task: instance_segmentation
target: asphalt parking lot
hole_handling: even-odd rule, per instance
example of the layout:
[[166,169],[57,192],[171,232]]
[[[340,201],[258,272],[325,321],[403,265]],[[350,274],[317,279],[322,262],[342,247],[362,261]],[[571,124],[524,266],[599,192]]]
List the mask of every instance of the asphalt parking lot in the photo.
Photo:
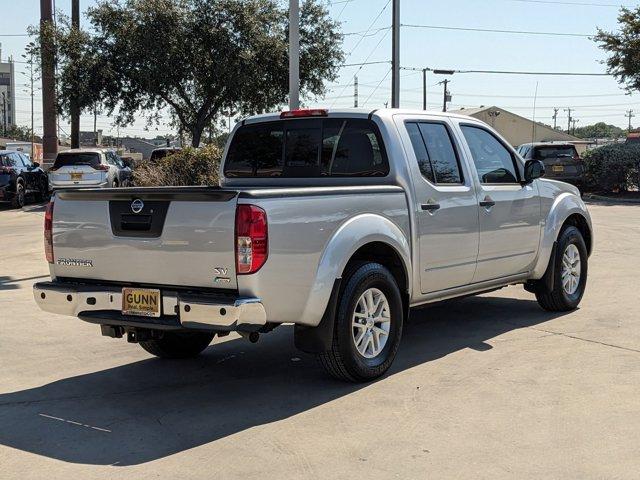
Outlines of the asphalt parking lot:
[[313,358],[296,352],[287,326],[265,336],[255,345],[233,336],[218,340],[197,360],[173,362],[152,358],[136,345],[101,337],[97,326],[39,311],[32,300],[31,284],[48,276],[42,245],[43,206],[30,206],[19,212],[0,206],[0,479],[105,478],[327,479],[358,478],[544,478],[609,479],[638,478],[640,470],[640,320],[637,313],[640,296],[640,205],[591,204],[596,242],[585,299],[578,311],[562,315],[545,313],[520,286],[415,311],[406,330],[398,357],[388,377],[368,385],[348,385],[328,379]]

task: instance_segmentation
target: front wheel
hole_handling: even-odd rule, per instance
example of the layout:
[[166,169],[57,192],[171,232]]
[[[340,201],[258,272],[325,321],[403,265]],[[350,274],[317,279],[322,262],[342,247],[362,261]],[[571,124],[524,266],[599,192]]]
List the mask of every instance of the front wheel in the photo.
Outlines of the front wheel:
[[20,209],[25,206],[26,202],[26,196],[25,189],[23,183],[19,182],[16,185],[16,190],[15,195],[13,199],[12,206]]
[[206,349],[216,335],[212,333],[194,332],[166,332],[159,338],[140,342],[140,346],[147,352],[160,358],[173,359],[191,358],[196,356]]
[[388,269],[378,263],[366,263],[355,269],[344,279],[345,283],[339,298],[332,343],[330,350],[319,355],[319,360],[327,372],[337,379],[353,382],[366,382],[382,376],[390,367],[396,355],[401,340],[404,316],[401,295],[395,279]]
[[586,287],[588,264],[588,255],[586,245],[582,235],[576,227],[570,226],[562,231],[557,244],[555,255],[553,291],[536,293],[537,301],[542,308],[548,311],[561,312],[573,310],[577,308],[583,296]]

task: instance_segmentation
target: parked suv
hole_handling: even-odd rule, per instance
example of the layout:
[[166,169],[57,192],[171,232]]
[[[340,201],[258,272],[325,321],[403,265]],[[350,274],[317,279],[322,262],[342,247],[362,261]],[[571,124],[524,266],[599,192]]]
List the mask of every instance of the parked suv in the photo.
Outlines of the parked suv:
[[583,162],[578,153],[574,145],[570,143],[550,142],[546,143],[534,143],[521,145],[517,151],[526,160],[535,159],[543,162],[546,169],[546,178],[563,181],[582,188],[584,181],[584,169]]
[[74,149],[58,153],[53,165],[49,171],[49,184],[51,189],[90,187],[112,187],[127,186],[131,179],[131,170],[113,150],[107,149],[91,148],[93,149]]
[[0,201],[11,201],[14,207],[20,208],[25,205],[27,196],[33,195],[37,201],[42,201],[48,196],[48,188],[47,175],[40,167],[39,163],[31,161],[28,156],[16,151],[0,151]]

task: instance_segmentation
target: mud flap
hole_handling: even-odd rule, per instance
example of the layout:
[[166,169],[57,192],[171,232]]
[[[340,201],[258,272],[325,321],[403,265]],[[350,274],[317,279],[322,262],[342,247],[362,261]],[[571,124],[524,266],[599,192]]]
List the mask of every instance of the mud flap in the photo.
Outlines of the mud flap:
[[553,245],[549,263],[544,275],[541,279],[530,281],[525,284],[525,290],[531,293],[540,293],[544,292],[549,293],[553,291],[555,283],[555,271],[557,247],[557,240]]
[[320,322],[317,327],[311,327],[299,325],[295,325],[294,330],[294,343],[296,348],[304,352],[315,354],[326,352],[331,348],[333,338],[335,319],[339,296],[340,291],[341,279],[336,279],[334,283],[328,305]]

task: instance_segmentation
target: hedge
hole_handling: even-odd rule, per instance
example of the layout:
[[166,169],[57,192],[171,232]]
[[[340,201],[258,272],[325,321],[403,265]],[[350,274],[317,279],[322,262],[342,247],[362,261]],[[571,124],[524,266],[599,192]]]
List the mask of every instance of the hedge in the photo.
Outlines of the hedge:
[[144,161],[134,171],[134,181],[136,186],[178,186],[201,185],[218,185],[219,176],[218,171],[222,155],[222,149],[215,145],[208,145],[197,149],[189,147],[160,159],[156,162]]
[[628,191],[640,187],[640,145],[618,144],[609,144],[587,152],[584,157],[587,181],[589,188],[595,191],[608,192]]

